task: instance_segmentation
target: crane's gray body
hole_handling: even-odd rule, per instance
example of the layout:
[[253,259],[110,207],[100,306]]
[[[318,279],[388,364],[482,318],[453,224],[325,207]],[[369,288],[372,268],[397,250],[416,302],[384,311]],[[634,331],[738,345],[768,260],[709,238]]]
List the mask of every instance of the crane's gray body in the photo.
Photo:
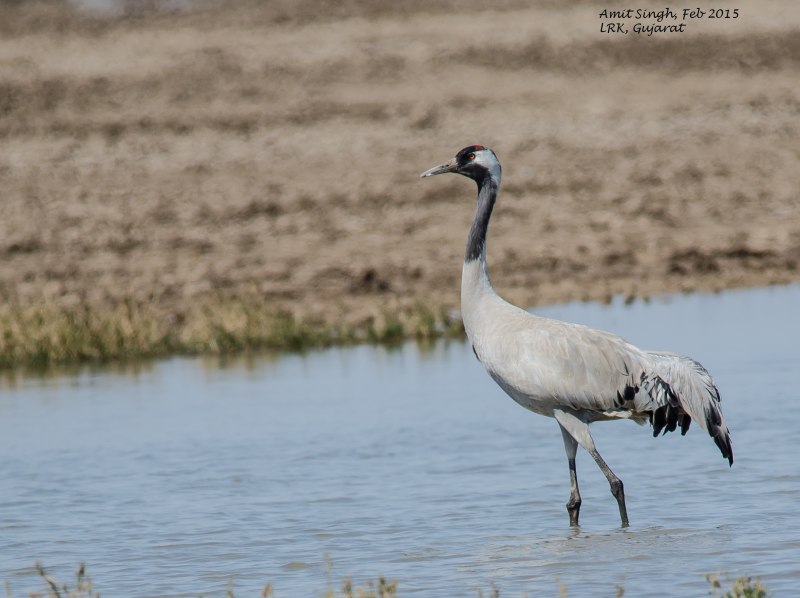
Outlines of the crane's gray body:
[[670,395],[662,389],[663,383],[676,390],[680,407],[705,430],[719,399],[711,378],[701,366],[689,358],[672,353],[643,351],[617,335],[584,326],[533,315],[505,301],[494,292],[480,259],[463,263],[461,301],[465,329],[478,358],[495,381],[520,405],[539,414],[554,417],[554,409],[575,411],[586,422],[622,418],[644,423],[652,411],[669,404]]
[[486,238],[489,222],[500,184],[501,169],[494,152],[482,146],[470,146],[460,151],[450,162],[426,171],[422,176],[453,172],[472,178],[478,185],[477,209],[468,236],[461,281],[461,311],[466,332],[477,357],[500,387],[519,404],[535,413],[556,418],[560,426],[570,467],[571,493],[567,507],[572,525],[577,525],[581,501],[577,481],[575,458],[578,443],[590,453],[606,476],[619,506],[623,527],[628,521],[622,482],[608,467],[596,449],[589,428],[590,423],[601,420],[630,419],[641,424],[650,421],[655,434],[680,428],[684,435],[693,420],[712,437],[725,458],[732,464],[733,454],[729,432],[719,407],[719,393],[709,373],[696,361],[675,353],[643,351],[616,335],[584,326],[535,316],[505,301],[495,292],[489,279],[486,262]]

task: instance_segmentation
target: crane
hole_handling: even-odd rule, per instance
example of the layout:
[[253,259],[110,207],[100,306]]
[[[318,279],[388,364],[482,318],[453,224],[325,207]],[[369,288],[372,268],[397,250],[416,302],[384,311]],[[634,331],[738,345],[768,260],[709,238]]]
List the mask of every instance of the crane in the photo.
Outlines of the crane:
[[571,526],[578,526],[581,501],[575,463],[578,444],[590,454],[607,479],[618,506],[622,527],[629,526],[623,483],[608,466],[597,450],[589,428],[592,422],[628,419],[640,424],[650,422],[654,436],[679,429],[684,436],[693,420],[711,436],[725,459],[732,465],[733,453],[730,434],[720,409],[720,395],[711,376],[702,365],[689,357],[669,352],[641,350],[619,336],[585,326],[537,316],[507,302],[496,293],[489,278],[486,257],[486,240],[488,227],[501,182],[501,166],[494,152],[483,145],[471,145],[461,150],[448,162],[425,171],[421,178],[452,172],[475,180],[478,190],[476,211],[468,234],[461,279],[461,311],[466,333],[476,356],[496,383],[520,405],[536,413],[555,418],[561,430],[569,468],[571,491],[567,506]]

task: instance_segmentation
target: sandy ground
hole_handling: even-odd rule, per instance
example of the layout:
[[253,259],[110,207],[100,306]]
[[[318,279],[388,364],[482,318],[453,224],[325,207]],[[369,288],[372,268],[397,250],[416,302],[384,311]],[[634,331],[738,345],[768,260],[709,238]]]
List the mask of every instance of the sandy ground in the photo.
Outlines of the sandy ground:
[[13,302],[104,305],[134,298],[175,312],[206,296],[257,293],[276,305],[330,319],[357,319],[371,311],[422,302],[457,306],[461,258],[474,206],[474,183],[456,176],[420,180],[417,175],[472,142],[492,146],[503,163],[505,181],[488,239],[490,266],[496,288],[514,303],[532,305],[567,300],[800,281],[800,10],[794,0],[725,4],[742,12],[738,19],[693,21],[684,33],[651,36],[601,34],[596,2],[499,2],[493,10],[476,0],[427,7],[428,2],[243,2],[181,14],[140,11],[124,18],[93,14],[77,16],[57,4],[3,1],[0,40],[0,296]]

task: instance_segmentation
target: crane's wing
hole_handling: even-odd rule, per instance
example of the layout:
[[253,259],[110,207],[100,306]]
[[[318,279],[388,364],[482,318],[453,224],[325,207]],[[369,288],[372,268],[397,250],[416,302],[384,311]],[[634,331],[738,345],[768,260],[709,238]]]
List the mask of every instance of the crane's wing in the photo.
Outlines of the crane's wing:
[[720,408],[720,394],[709,372],[698,362],[688,357],[673,353],[663,352],[646,352],[651,362],[642,383],[643,393],[637,397],[637,409],[650,411],[654,437],[663,429],[664,433],[675,430],[677,424],[681,425],[682,435],[688,430],[689,423],[688,416],[695,420],[714,440],[724,457],[732,464],[733,460],[733,451],[729,432]]
[[[655,435],[680,428],[683,435],[687,432],[693,418],[712,437],[725,458],[732,463],[733,455],[729,432],[719,407],[719,393],[709,373],[697,361],[672,353],[643,351],[616,335],[584,326],[544,318],[530,317],[506,320],[508,328],[493,338],[504,339],[502,347],[494,346],[494,354],[501,357],[492,364],[485,364],[495,378],[501,378],[520,393],[551,403],[555,407],[596,412],[598,420],[604,417],[631,417],[635,420],[649,419]],[[491,372],[494,364],[503,371]]]
[[648,361],[647,354],[618,336],[584,326],[523,314],[516,317],[505,318],[491,336],[491,345],[485,353],[489,358],[484,364],[493,376],[502,380],[517,391],[538,401],[562,408],[602,412],[619,409],[632,410],[634,397],[641,389],[640,382]]

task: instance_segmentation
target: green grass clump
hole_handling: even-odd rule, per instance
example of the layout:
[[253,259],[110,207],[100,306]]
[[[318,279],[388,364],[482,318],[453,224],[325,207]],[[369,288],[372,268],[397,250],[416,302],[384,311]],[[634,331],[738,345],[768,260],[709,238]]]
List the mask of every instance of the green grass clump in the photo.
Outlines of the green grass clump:
[[443,308],[434,308],[422,305],[379,312],[354,324],[299,317],[264,302],[257,297],[208,297],[180,312],[169,312],[152,304],[130,301],[111,306],[93,306],[83,303],[67,307],[48,303],[26,306],[15,304],[0,306],[0,368],[18,366],[42,368],[55,364],[120,361],[174,355],[227,354],[261,350],[297,350],[361,342],[392,343],[411,338],[423,340],[462,335],[463,329],[460,319]]
[[337,593],[329,588],[323,596],[323,598],[396,598],[397,594],[397,582],[388,580],[383,577],[379,577],[377,582],[368,581],[363,585],[354,587],[351,579],[347,578],[342,582],[341,593]]
[[162,323],[154,312],[146,306],[128,303],[111,308],[98,310],[85,305],[63,308],[48,304],[26,307],[14,305],[0,308],[0,367],[19,365],[42,367],[55,363],[74,363],[90,361],[103,361],[127,356],[148,357],[165,354],[177,348],[176,340],[169,328]]
[[732,584],[730,588],[724,594],[720,594],[722,583],[718,575],[708,574],[706,578],[712,586],[712,596],[721,596],[721,598],[768,598],[769,595],[767,589],[758,578],[753,579],[749,576],[741,576],[732,580],[727,579],[726,583]]

